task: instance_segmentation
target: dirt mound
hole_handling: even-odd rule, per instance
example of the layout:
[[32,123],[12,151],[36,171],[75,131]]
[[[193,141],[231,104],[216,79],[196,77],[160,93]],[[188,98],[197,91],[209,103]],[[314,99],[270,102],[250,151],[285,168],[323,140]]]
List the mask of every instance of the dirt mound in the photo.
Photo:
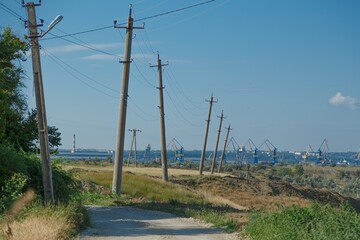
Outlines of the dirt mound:
[[294,205],[307,206],[312,201],[316,201],[325,204],[329,204],[337,206],[346,201],[360,211],[360,203],[358,200],[346,198],[339,194],[325,189],[320,189],[308,188],[300,186],[292,185],[288,183],[277,180],[246,179],[232,176],[227,176],[223,177],[217,176],[205,176],[196,178],[188,176],[183,176],[174,180],[175,183],[183,185],[194,190],[214,196],[223,198],[245,208],[252,209],[266,208],[270,210],[279,208],[281,206],[289,206]]

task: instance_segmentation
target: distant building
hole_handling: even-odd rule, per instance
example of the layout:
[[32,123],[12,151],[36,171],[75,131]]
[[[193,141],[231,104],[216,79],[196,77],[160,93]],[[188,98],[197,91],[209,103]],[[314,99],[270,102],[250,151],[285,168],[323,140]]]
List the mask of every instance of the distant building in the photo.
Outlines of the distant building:
[[144,161],[150,161],[151,159],[151,146],[152,145],[148,144],[144,152]]

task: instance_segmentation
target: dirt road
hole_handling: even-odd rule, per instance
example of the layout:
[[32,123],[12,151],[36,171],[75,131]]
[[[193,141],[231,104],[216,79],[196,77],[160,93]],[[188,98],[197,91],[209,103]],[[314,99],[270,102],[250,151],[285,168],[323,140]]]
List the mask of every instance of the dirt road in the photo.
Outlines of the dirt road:
[[222,233],[220,229],[212,228],[208,225],[199,222],[192,219],[184,218],[180,218],[168,213],[139,209],[128,207],[96,207],[92,206],[87,208],[90,215],[92,227],[87,229],[80,234],[77,239],[82,239],[97,240],[104,239],[108,240],[117,239],[130,239],[134,240],[139,239],[173,239],[180,240],[195,239],[200,240],[204,239],[215,240],[232,240],[239,239],[236,234],[230,234]]

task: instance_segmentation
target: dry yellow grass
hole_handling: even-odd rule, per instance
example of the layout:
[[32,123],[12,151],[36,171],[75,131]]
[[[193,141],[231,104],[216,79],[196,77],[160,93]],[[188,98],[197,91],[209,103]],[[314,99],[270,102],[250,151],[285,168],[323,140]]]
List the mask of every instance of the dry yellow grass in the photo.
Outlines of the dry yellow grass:
[[66,239],[67,235],[65,235],[64,230],[70,227],[67,222],[57,218],[49,216],[31,216],[21,221],[16,221],[2,227],[2,230],[8,238],[6,239],[21,240],[47,239],[49,240]]
[[[157,167],[144,167],[124,166],[123,168],[123,172],[129,172],[140,175],[144,175],[154,177],[161,177],[162,175],[162,170],[160,167],[156,168]],[[113,165],[106,165],[104,164],[103,166],[99,165],[81,164],[67,164],[62,167],[66,170],[74,169],[78,168],[83,170],[90,171],[112,172],[114,170]],[[197,170],[185,169],[176,169],[170,168],[169,167],[168,172],[169,177],[173,176],[176,177],[183,175],[189,175],[194,176],[199,175],[199,171]],[[221,176],[229,175],[230,174],[220,173],[216,173],[212,175]],[[203,172],[204,175],[211,175],[211,173],[209,172]]]

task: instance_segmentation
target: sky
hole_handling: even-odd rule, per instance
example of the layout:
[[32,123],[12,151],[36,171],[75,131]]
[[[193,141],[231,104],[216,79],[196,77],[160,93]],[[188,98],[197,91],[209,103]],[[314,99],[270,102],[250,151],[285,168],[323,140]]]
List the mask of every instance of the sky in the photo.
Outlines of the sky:
[[[149,64],[156,64],[158,51],[162,62],[170,64],[163,67],[164,101],[167,144],[171,147],[171,139],[175,138],[186,150],[202,150],[210,98],[212,94],[217,102],[213,105],[207,146],[207,150],[214,150],[222,111],[225,117],[221,130],[219,150],[223,148],[226,131],[225,127],[231,126],[230,136],[240,145],[245,145],[250,137],[258,147],[267,138],[280,150],[304,151],[309,143],[316,150],[326,137],[330,151],[359,151],[360,144],[360,1],[354,0],[275,0],[217,0],[196,7],[140,21],[136,20],[179,9],[207,1],[201,0],[176,0],[100,1],[51,1],[43,0],[41,6],[36,7],[37,17],[45,20],[42,30],[58,15],[65,17],[58,25],[40,40],[42,69],[48,124],[57,127],[61,133],[63,149],[71,149],[73,134],[76,134],[76,148],[115,149],[123,64],[118,61],[123,59],[125,28],[112,28],[114,19],[120,24],[126,22],[131,2],[134,26],[141,26],[145,22],[144,29],[134,29],[132,44],[132,60],[130,72],[126,129],[141,129],[137,136],[137,150],[143,150],[149,143],[153,149],[160,149],[160,121],[158,93],[158,72]],[[20,36],[27,34],[23,22],[4,10],[4,5],[26,19],[26,13],[19,0],[0,0],[0,28],[11,27],[14,33]],[[24,79],[27,87],[23,92],[28,96],[29,108],[35,108],[35,97],[33,92],[31,56],[29,51],[27,61],[21,63],[28,75]],[[129,130],[125,136],[125,150],[130,148],[132,134]],[[55,37],[104,27],[104,29],[61,38]]]

